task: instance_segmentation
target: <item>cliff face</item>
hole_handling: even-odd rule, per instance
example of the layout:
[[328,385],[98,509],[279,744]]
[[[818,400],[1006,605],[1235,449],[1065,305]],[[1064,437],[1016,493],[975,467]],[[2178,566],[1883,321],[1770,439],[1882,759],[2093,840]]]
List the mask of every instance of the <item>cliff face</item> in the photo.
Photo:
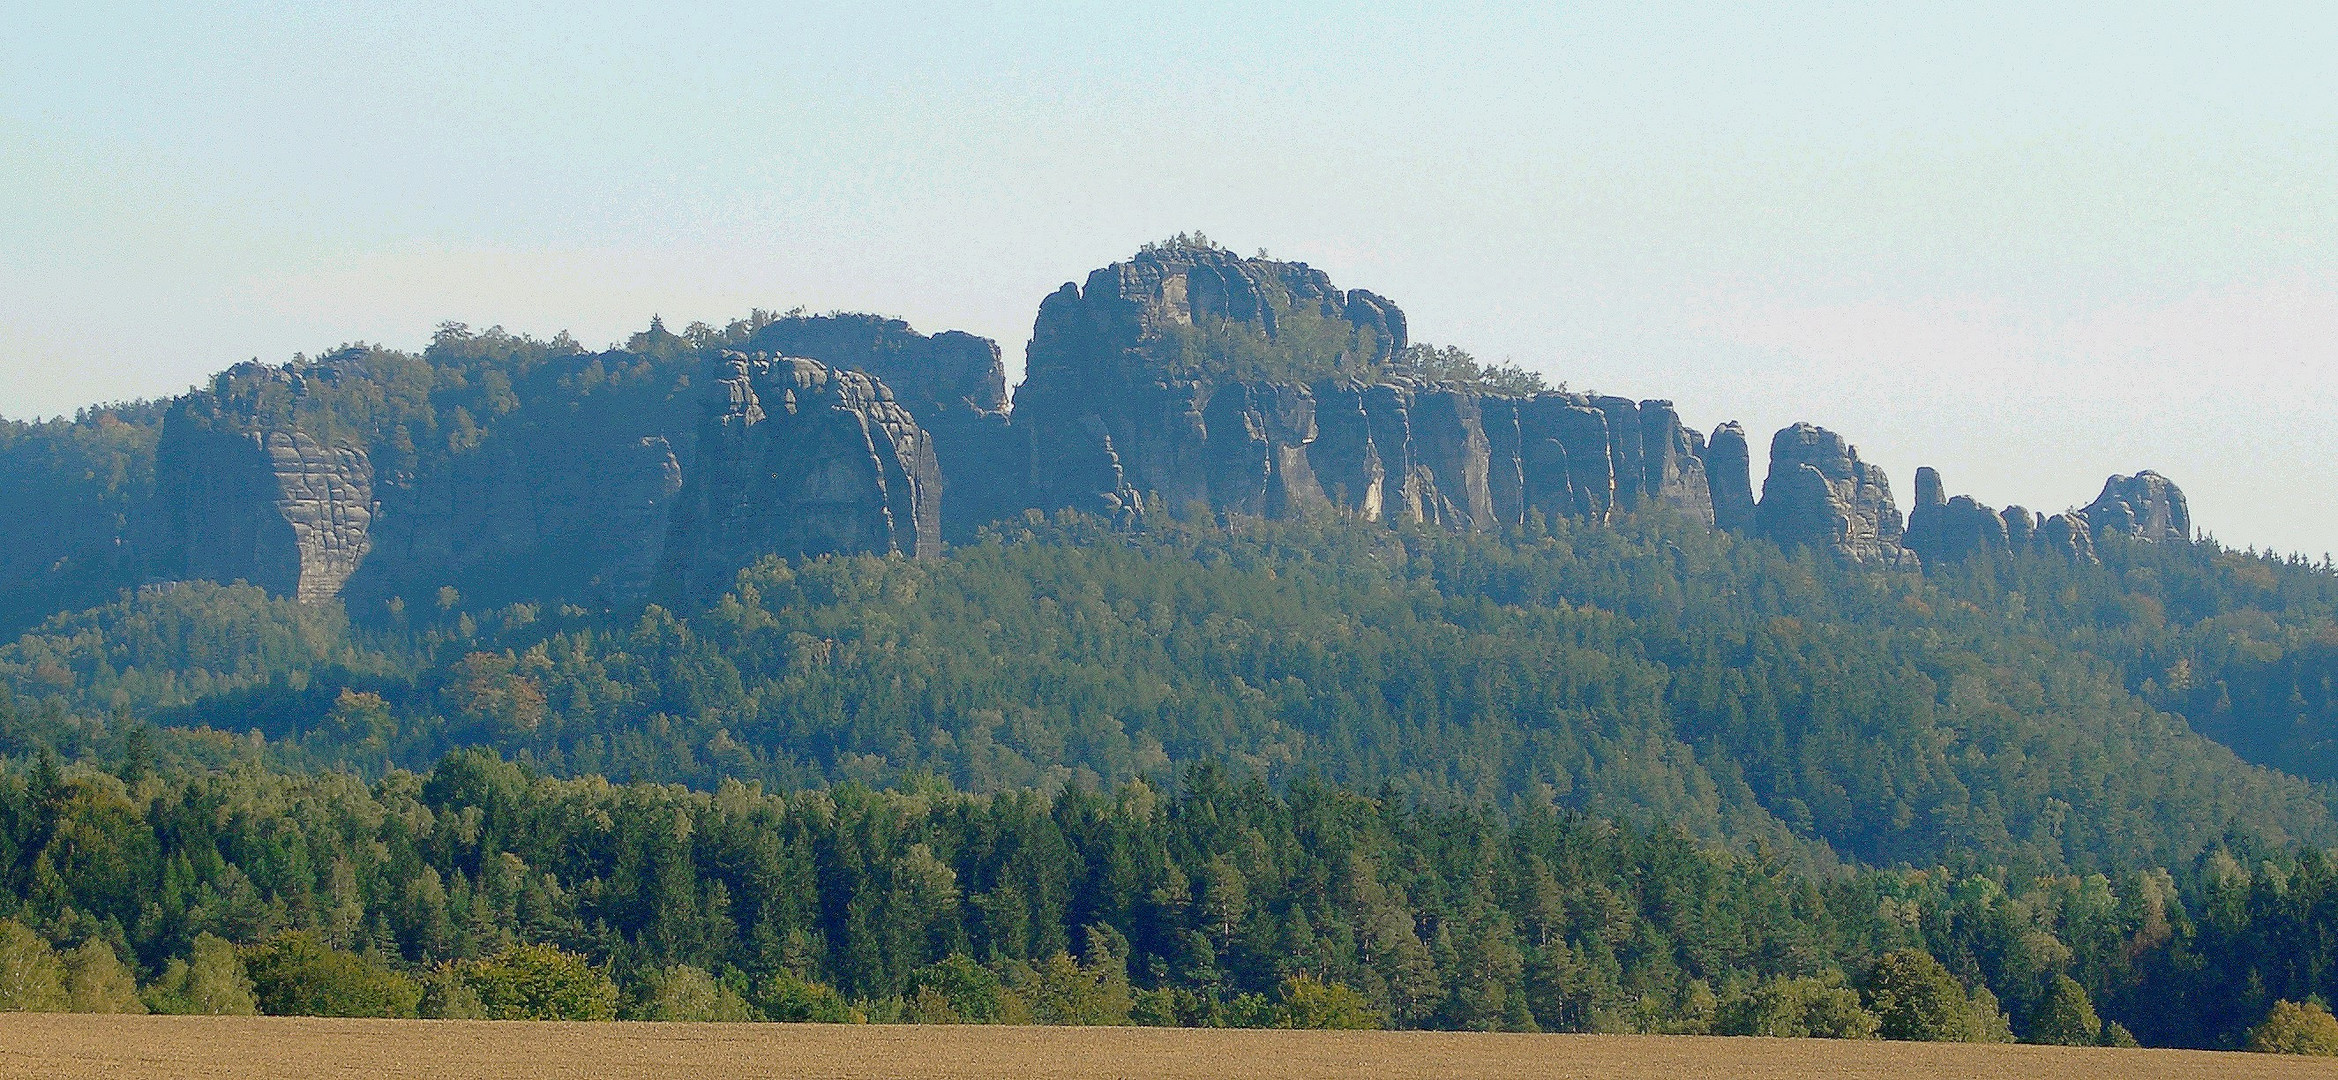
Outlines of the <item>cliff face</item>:
[[1905,544],[1929,564],[1951,564],[1986,554],[1998,556],[2025,550],[2045,550],[2082,562],[2096,562],[2097,537],[2115,533],[2152,542],[2182,542],[2190,539],[2190,523],[2183,493],[2176,485],[2154,472],[2109,478],[2102,495],[2085,509],[2042,516],[2016,505],[1999,512],[1967,496],[1946,497],[1939,474],[1928,466],[1918,471],[1918,501],[1909,516]]
[[685,477],[668,529],[659,576],[677,593],[702,599],[726,589],[736,571],[766,553],[801,554],[868,552],[929,556],[939,554],[941,475],[930,438],[880,381],[864,372],[832,369],[811,359],[731,354],[715,405],[700,427],[695,468]]
[[[1325,274],[1299,263],[1243,258],[1212,248],[1176,247],[1147,252],[1091,273],[1084,288],[1069,282],[1041,304],[1028,354],[1028,376],[1013,400],[1018,474],[1030,506],[1079,508],[1125,517],[1142,515],[1141,495],[1153,494],[1172,508],[1201,503],[1238,506],[1253,499],[1246,461],[1303,447],[1318,436],[1311,416],[1315,386],[1367,373],[1406,344],[1402,313],[1370,293],[1348,294],[1334,287]],[[1212,406],[1221,389],[1240,384],[1234,399]],[[1352,483],[1358,463],[1349,460],[1340,476]]]
[[157,450],[157,510],[161,523],[161,568],[174,576],[250,582],[274,593],[311,602],[334,598],[371,550],[370,528],[375,510],[372,467],[364,450],[342,441],[327,442],[282,421],[268,422],[203,395],[184,401],[167,416]]
[[1032,507],[1094,510],[1125,518],[1141,517],[1148,504],[1284,517],[1322,507],[1372,520],[1404,520],[1474,530],[1522,522],[1529,513],[1603,520],[1612,512],[1662,503],[1709,523],[1714,519],[1700,436],[1683,428],[1669,403],[1564,394],[1506,395],[1388,373],[1387,364],[1406,344],[1406,318],[1395,304],[1370,292],[1340,290],[1321,272],[1301,264],[1242,258],[1218,249],[1179,247],[1147,251],[1059,289],[1042,303],[1030,349],[1029,377],[1016,393],[1012,422],[1022,493]]
[[742,347],[745,351],[814,359],[829,367],[864,371],[881,382],[933,440],[936,459],[942,470],[942,528],[952,540],[969,540],[979,527],[1022,508],[1028,502],[1019,479],[1007,412],[1009,401],[999,346],[989,339],[957,331],[920,335],[901,320],[862,315],[840,315],[784,318],[756,331]]
[[[2088,560],[2106,534],[2177,543],[2192,533],[2183,492],[2154,472],[2113,478],[2087,508],[2049,517],[1945,495],[1936,472],[1921,469],[1905,530],[1887,478],[1837,434],[1803,423],[1776,433],[1757,501],[1748,437],[1734,422],[1699,436],[1667,401],[1557,392],[1499,393],[1475,382],[1438,381],[1406,353],[1406,315],[1383,296],[1337,288],[1321,270],[1202,246],[1170,245],[1096,271],[1044,300],[1011,410],[996,344],[960,332],[922,336],[897,320],[848,315],[767,319],[678,336],[658,326],[606,354],[497,335],[445,334],[424,357],[359,348],[280,368],[243,365],[168,409],[152,451],[151,498],[121,483],[108,521],[64,531],[0,522],[38,556],[0,562],[5,585],[29,595],[69,570],[96,592],[155,577],[241,578],[308,601],[343,595],[362,607],[455,586],[470,603],[639,597],[657,585],[704,598],[763,553],[875,552],[922,556],[1026,510],[1082,509],[1131,524],[1163,509],[1273,518],[1328,514],[1476,531],[1563,518],[1596,523],[1652,509],[1877,566],[1902,568],[2036,548]],[[133,477],[141,450],[124,438]]]
[[1777,433],[1772,442],[1769,471],[1755,517],[1758,530],[1785,547],[1821,547],[1853,561],[1890,566],[1914,566],[1901,544],[1904,526],[1883,470],[1860,460],[1856,449],[1832,431],[1800,422]]

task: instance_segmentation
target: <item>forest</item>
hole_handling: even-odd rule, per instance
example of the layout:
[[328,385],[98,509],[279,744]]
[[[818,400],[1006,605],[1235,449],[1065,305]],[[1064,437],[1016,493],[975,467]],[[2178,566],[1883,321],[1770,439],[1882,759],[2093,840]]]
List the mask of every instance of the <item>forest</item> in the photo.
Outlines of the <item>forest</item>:
[[1186,770],[1173,793],[1137,779],[1108,790],[964,794],[931,774],[885,791],[853,783],[782,795],[734,780],[713,789],[548,777],[478,749],[452,753],[427,772],[285,774],[248,765],[173,779],[133,758],[111,772],[63,767],[48,753],[0,778],[0,1007],[397,1016],[1068,1023],[1658,1032],[2238,1047],[2281,1002],[2315,1001],[2332,991],[2338,868],[2327,856],[2216,848],[2178,869],[2036,875],[1930,867],[1811,873],[1768,851],[1727,853],[1671,829],[1638,829],[1548,807],[1501,815],[1301,780],[1284,793],[1207,765]]
[[2248,764],[2175,713],[2211,686],[2228,717],[2276,696],[2327,709],[2328,683],[2303,683],[2330,637],[2328,569],[2207,547],[2109,546],[2099,567],[2030,556],[1931,576],[1886,576],[1647,516],[1599,528],[1559,521],[1496,537],[1319,523],[1169,521],[1132,534],[1078,516],[1027,520],[931,562],[866,556],[764,561],[707,610],[469,607],[449,588],[431,608],[356,615],[205,582],[149,587],[43,625],[0,651],[0,867],[1,963],[54,976],[53,1006],[366,1014],[1372,1026],[1796,1034],[2243,1046],[2275,1011],[2313,1029],[2338,967],[2333,811],[2323,783]]

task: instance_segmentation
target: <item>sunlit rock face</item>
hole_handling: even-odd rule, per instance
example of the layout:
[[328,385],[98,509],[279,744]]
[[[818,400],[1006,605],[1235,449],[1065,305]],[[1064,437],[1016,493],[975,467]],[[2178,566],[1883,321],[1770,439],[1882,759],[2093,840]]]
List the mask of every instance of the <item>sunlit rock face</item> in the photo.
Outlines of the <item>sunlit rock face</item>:
[[2116,533],[2147,541],[2188,541],[2193,533],[2187,503],[2180,487],[2154,471],[2146,470],[2132,476],[2116,475],[2109,478],[2097,499],[2080,512],[2094,531]]
[[1820,547],[1856,562],[1884,565],[1915,565],[1916,561],[1901,545],[1903,523],[1883,470],[1859,459],[1856,449],[1832,431],[1800,422],[1777,433],[1772,442],[1769,470],[1755,518],[1760,531],[1785,547]]
[[[166,418],[156,452],[160,551],[156,567],[161,576],[249,582],[277,595],[313,602],[334,598],[370,553],[375,512],[373,469],[365,450],[342,440],[324,441],[286,422],[213,394],[196,394],[181,402]],[[299,378],[281,370],[253,368],[267,379],[288,384]]]

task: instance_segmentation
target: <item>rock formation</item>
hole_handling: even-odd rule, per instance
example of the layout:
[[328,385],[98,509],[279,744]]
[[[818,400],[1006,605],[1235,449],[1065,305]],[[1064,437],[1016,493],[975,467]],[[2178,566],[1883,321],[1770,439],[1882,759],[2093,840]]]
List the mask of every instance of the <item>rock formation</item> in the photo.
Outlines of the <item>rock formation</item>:
[[675,335],[656,325],[621,349],[593,355],[551,342],[524,363],[494,352],[415,357],[358,348],[279,368],[243,364],[162,414],[151,505],[71,536],[0,529],[39,557],[0,562],[9,582],[66,567],[92,584],[190,576],[251,580],[283,595],[371,604],[457,585],[469,604],[570,597],[606,602],[641,596],[659,582],[697,599],[727,587],[738,568],[767,553],[892,552],[921,557],[1025,511],[1082,510],[1133,524],[1162,509],[1277,519],[1324,514],[1470,530],[1658,511],[1878,566],[1950,565],[1977,555],[2046,549],[2089,560],[2101,535],[2182,542],[2192,530],[2182,491],[2154,472],[2113,478],[2086,509],[2045,517],[1947,495],[1935,470],[1919,469],[1905,532],[1886,477],[1836,434],[1805,423],[1778,432],[1757,502],[1747,434],[1733,422],[1700,437],[1667,401],[1559,392],[1501,393],[1475,382],[1438,381],[1406,354],[1408,322],[1398,305],[1299,263],[1243,258],[1205,243],[1177,241],[1099,270],[1045,298],[1034,325],[1027,376],[1010,406],[997,345],[966,333],[919,334],[898,320],[859,315],[791,316]]
[[2034,550],[2050,551],[2080,562],[2096,562],[2096,538],[2109,532],[2157,542],[2189,537],[2189,519],[2183,494],[2177,486],[2154,472],[2111,477],[2097,501],[2086,509],[2042,517],[2016,505],[1999,513],[1967,496],[1945,497],[1938,473],[1929,467],[1918,469],[1916,506],[1910,511],[1904,543],[1929,565],[1949,565],[1984,553],[1999,555]]
[[2076,514],[2067,512],[2047,517],[2038,529],[2038,541],[2043,548],[2079,562],[2093,563],[2097,560],[2092,533],[2086,519]]
[[1926,565],[1960,561],[1982,553],[2002,555],[2012,551],[2006,519],[1994,509],[1960,494],[1934,506],[1919,505],[1909,513],[1904,546],[1918,554]]
[[1755,523],[1756,506],[1750,479],[1750,449],[1741,425],[1733,421],[1716,428],[1706,449],[1704,457],[1716,527],[1735,532],[1751,531]]
[[618,475],[617,504],[611,539],[614,554],[602,579],[609,593],[621,598],[641,595],[652,587],[664,553],[664,540],[674,500],[684,489],[682,468],[669,440],[662,436],[650,436],[639,439],[633,459]]
[[2133,476],[2113,475],[2095,501],[2079,512],[2094,531],[2115,533],[2141,540],[2185,542],[2191,539],[2191,524],[2186,500],[2178,487],[2160,474],[2147,470]]
[[1855,449],[1833,432],[1803,422],[1779,431],[1772,441],[1769,471],[1756,513],[1757,530],[1786,547],[1821,547],[1853,561],[1890,566],[1913,566],[1916,562],[1901,545],[1903,525],[1883,470],[1860,460]]
[[832,368],[861,370],[879,379],[932,438],[942,474],[942,519],[945,535],[958,540],[970,539],[979,527],[1023,508],[1030,501],[1021,488],[1007,411],[1009,401],[999,346],[991,340],[954,330],[923,336],[902,321],[864,314],[786,317],[757,330],[743,347],[748,351],[814,359]]
[[1073,508],[1135,518],[1149,503],[1271,517],[1327,508],[1372,520],[1395,519],[1473,530],[1523,522],[1531,514],[1604,520],[1612,512],[1659,504],[1708,523],[1715,517],[1700,436],[1683,428],[1670,403],[1556,393],[1513,396],[1390,373],[1385,365],[1406,343],[1406,321],[1397,305],[1369,292],[1338,290],[1322,272],[1298,263],[1243,258],[1213,247],[1177,245],[1149,250],[1062,287],[1042,304],[1030,348],[1029,377],[1016,393],[1012,422],[1025,498],[1040,509]]
[[702,599],[727,587],[736,571],[764,554],[895,553],[923,557],[939,554],[941,475],[930,438],[880,381],[864,372],[832,369],[811,359],[727,353],[722,359],[727,372],[700,428],[695,465],[686,476],[668,530],[659,576],[680,594]]
[[1709,526],[1715,525],[1716,513],[1710,491],[1708,475],[1701,456],[1707,449],[1700,434],[1684,426],[1669,400],[1644,401],[1639,405],[1641,458],[1644,467],[1641,488],[1654,501]]
[[[1154,495],[1172,507],[1214,502],[1211,478],[1251,455],[1249,434],[1222,433],[1212,449],[1209,414],[1216,391],[1236,383],[1245,402],[1270,402],[1285,415],[1274,423],[1247,405],[1217,405],[1216,417],[1255,426],[1262,444],[1292,449],[1317,437],[1312,421],[1293,428],[1291,420],[1312,408],[1313,383],[1367,373],[1406,344],[1402,313],[1369,293],[1347,294],[1306,264],[1242,258],[1206,245],[1154,248],[1090,274],[1085,288],[1069,282],[1042,303],[1028,352],[1027,378],[1013,400],[1018,474],[1034,506],[1098,511],[1122,517],[1142,514],[1142,496]],[[1258,393],[1261,382],[1283,386],[1273,394]]]
[[[282,417],[263,419],[207,393],[188,397],[167,416],[157,449],[158,500],[163,532],[161,565],[172,576],[246,582],[310,603],[334,597],[371,551],[370,527],[375,511],[372,467],[364,451],[343,441],[324,442]],[[272,369],[259,369],[286,387],[297,377]]]

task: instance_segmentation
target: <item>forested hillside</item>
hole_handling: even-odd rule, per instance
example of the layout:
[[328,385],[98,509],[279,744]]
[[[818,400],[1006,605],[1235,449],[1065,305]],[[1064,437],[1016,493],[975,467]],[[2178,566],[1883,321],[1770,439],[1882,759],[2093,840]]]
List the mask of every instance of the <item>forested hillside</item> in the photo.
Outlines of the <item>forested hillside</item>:
[[[1415,798],[1507,808],[1552,805],[1645,824],[1673,824],[1706,841],[1884,865],[1964,860],[2057,871],[2179,863],[2232,836],[2283,846],[2338,842],[2328,791],[2243,761],[2153,704],[2180,648],[2166,612],[2265,570],[2265,561],[2136,544],[2091,567],[2039,555],[1942,577],[1877,573],[1651,517],[1611,528],[1558,524],[1509,538],[1326,523],[1168,524],[1130,535],[1077,519],[1020,526],[934,562],[856,556],[761,564],[707,611],[465,608],[457,594],[355,628],[332,613],[239,588],[194,584],[143,591],[111,606],[56,620],[0,652],[20,752],[40,740],[100,754],[137,724],[263,736],[268,760],[297,767],[424,768],[450,749],[482,745],[556,773],[712,786],[736,778],[786,789],[935,775],[974,792],[1169,781],[1186,763],[1211,762],[1279,784],[1307,776]],[[2202,684],[2233,683],[2258,671],[2258,653],[2225,658],[2193,647]],[[2317,590],[2322,571],[2282,568]]]

